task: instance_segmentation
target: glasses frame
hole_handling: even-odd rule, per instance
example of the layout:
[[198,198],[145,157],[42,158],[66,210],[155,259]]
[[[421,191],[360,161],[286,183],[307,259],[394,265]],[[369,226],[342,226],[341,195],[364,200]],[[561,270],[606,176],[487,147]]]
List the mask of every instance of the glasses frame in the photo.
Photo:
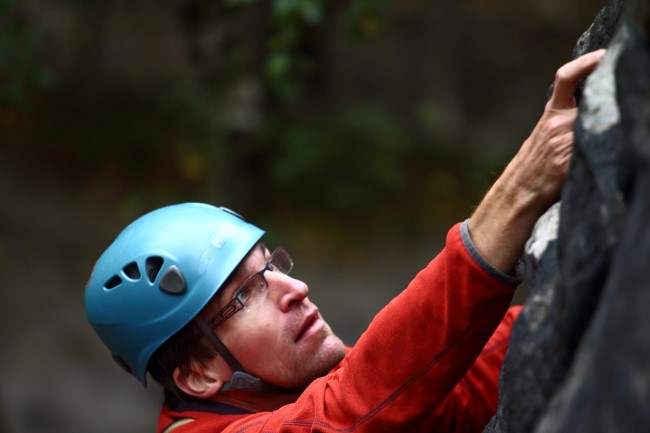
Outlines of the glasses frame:
[[[268,290],[268,283],[263,274],[267,271],[272,271],[276,270],[286,275],[293,269],[293,262],[291,258],[284,248],[278,246],[271,254],[265,263],[264,267],[260,270],[253,273],[240,285],[234,293],[230,301],[207,321],[208,325],[213,329],[219,326],[238,312],[246,308],[242,302],[238,298],[240,293],[252,279],[259,275],[262,279]],[[283,253],[288,260],[288,269],[284,270],[273,264],[273,260]]]

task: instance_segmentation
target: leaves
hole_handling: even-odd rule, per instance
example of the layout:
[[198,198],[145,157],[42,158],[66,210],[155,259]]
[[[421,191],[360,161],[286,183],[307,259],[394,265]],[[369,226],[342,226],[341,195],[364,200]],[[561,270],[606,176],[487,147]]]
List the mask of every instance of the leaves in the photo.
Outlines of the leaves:
[[0,110],[9,106],[25,108],[28,104],[28,96],[32,91],[46,88],[52,82],[52,76],[46,68],[38,64],[38,49],[42,41],[40,33],[21,17],[15,3],[4,0],[0,0],[0,58]]

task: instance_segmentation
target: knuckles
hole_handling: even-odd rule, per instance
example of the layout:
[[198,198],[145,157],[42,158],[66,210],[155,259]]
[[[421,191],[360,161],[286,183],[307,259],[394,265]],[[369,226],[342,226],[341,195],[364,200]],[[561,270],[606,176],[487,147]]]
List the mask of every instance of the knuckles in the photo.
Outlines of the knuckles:
[[566,64],[556,70],[555,79],[555,83],[556,87],[559,83],[570,83],[574,80],[574,75],[571,71],[571,64]]
[[547,137],[551,137],[564,134],[573,130],[574,123],[577,117],[577,109],[567,109],[560,112],[556,111],[549,112],[547,117],[539,125],[540,132]]
[[550,118],[544,122],[540,126],[540,131],[544,136],[549,137],[554,137],[561,134],[565,133],[570,126],[571,126],[571,122],[568,122],[565,120],[556,116]]

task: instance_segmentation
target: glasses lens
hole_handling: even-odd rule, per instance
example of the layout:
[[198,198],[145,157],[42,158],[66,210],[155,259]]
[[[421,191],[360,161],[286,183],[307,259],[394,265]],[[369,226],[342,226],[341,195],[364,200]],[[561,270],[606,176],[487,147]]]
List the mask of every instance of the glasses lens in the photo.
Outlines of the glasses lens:
[[269,264],[276,270],[286,274],[290,272],[293,266],[293,262],[288,253],[282,248],[277,248],[272,254],[269,260]]
[[242,304],[245,309],[249,310],[260,304],[268,289],[267,284],[261,273],[256,273],[251,276],[239,289],[234,297]]
[[263,269],[253,274],[238,288],[229,304],[222,308],[209,322],[212,326],[216,327],[242,309],[249,312],[262,303],[268,292],[268,285],[263,273],[267,271],[275,272],[278,271],[287,275],[293,267],[293,263],[287,252],[282,248],[277,248],[271,255]]

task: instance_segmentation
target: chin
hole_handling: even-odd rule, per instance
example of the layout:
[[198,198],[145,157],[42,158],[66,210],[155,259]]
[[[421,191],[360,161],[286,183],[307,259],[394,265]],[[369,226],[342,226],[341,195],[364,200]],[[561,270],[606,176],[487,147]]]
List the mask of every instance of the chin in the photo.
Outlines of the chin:
[[339,338],[331,334],[320,344],[316,350],[311,351],[300,359],[296,359],[291,370],[291,377],[288,381],[293,382],[290,387],[305,387],[315,380],[326,375],[341,362],[345,355],[345,346]]
[[309,381],[310,382],[319,377],[325,376],[328,373],[341,362],[345,355],[345,346],[339,338],[331,334],[323,343],[320,348],[316,353],[313,353],[309,363],[311,367],[312,373],[311,377]]

